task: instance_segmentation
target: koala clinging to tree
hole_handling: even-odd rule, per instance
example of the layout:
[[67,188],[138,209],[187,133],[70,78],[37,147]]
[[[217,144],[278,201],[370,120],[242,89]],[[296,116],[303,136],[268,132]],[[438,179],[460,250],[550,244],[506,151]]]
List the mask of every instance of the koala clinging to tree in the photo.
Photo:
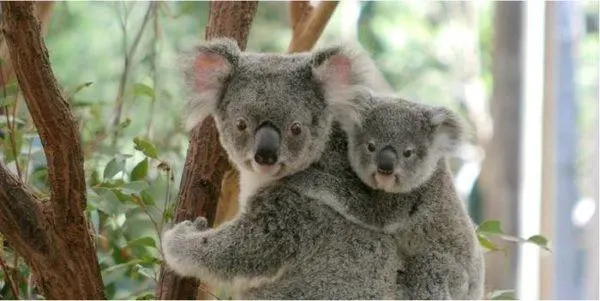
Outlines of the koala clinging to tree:
[[[345,144],[345,136],[338,127],[334,129],[333,139],[329,139],[334,112],[345,112],[345,116],[352,116],[356,106],[347,96],[353,84],[367,82],[361,62],[361,56],[336,47],[315,52],[292,55],[241,53],[234,40],[216,40],[199,48],[193,59],[187,62],[187,79],[196,94],[187,107],[190,118],[189,127],[197,124],[208,115],[213,115],[223,147],[240,172],[240,211],[234,219],[214,229],[208,229],[204,219],[179,223],[164,233],[162,244],[166,263],[180,275],[197,277],[209,282],[228,283],[239,288],[241,298],[278,299],[374,299],[395,298],[397,259],[394,236],[355,224],[332,210],[326,200],[319,197],[308,197],[305,193],[311,178],[318,174],[330,175],[333,181],[316,184],[324,188],[342,181],[335,163],[320,158],[326,149],[332,149],[325,158],[337,158],[348,165],[345,148],[335,147]],[[356,189],[357,195],[368,196],[368,188],[362,184]]]
[[363,182],[373,189],[370,202],[350,197],[352,190],[342,185],[323,190],[316,186],[307,195],[334,195],[330,198],[341,202],[334,205],[344,216],[371,229],[376,227],[396,236],[403,264],[399,277],[400,292],[408,299],[483,299],[484,264],[483,251],[479,245],[474,226],[463,204],[457,195],[445,157],[456,149],[464,136],[464,125],[458,116],[446,108],[429,106],[401,99],[397,97],[374,94],[365,89],[356,93],[354,101],[363,108],[359,118],[349,118],[341,113],[336,117],[348,136],[348,157],[352,168]]

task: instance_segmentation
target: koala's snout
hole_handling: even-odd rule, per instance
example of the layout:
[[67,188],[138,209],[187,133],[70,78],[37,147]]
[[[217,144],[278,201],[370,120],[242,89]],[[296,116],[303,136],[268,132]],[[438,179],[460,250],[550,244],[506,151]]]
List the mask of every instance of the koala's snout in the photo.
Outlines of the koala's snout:
[[258,164],[263,165],[271,165],[275,164],[278,160],[278,155],[281,139],[279,132],[276,128],[271,125],[267,123],[259,127],[255,134],[255,140],[254,159]]
[[392,146],[386,146],[378,153],[377,158],[377,171],[384,175],[389,175],[393,174],[396,160],[397,156],[396,152]]

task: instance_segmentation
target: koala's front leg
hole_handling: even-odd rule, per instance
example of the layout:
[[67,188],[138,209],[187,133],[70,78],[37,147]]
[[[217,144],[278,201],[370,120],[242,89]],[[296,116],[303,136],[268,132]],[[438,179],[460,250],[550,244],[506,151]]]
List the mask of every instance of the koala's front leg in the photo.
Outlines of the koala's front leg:
[[439,252],[428,252],[430,253],[420,254],[406,258],[406,264],[405,271],[400,273],[398,281],[402,284],[405,296],[410,300],[441,300],[462,299],[468,288],[468,276],[466,271],[456,261],[452,256]]
[[301,245],[300,237],[307,237],[298,232],[304,228],[298,218],[298,214],[278,199],[254,197],[249,203],[246,211],[241,214],[234,220],[223,224],[218,228],[201,231],[191,222],[184,222],[165,232],[163,239],[163,249],[166,262],[174,271],[183,276],[191,276],[214,282],[231,282],[237,280],[250,280],[258,278],[268,278],[276,275],[286,261],[295,254]]

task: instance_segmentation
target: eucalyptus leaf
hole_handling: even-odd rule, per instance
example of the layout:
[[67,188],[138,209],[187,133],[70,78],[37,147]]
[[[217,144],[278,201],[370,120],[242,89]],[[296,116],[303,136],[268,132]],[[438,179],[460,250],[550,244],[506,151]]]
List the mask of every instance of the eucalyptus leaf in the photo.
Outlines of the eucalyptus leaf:
[[136,96],[146,96],[152,98],[153,98],[155,94],[154,89],[142,83],[135,83],[133,87],[135,97]]
[[131,173],[131,180],[133,181],[140,180],[144,179],[147,175],[148,171],[148,160],[149,159],[145,158],[144,159],[136,165],[133,169]]
[[149,141],[140,137],[135,137],[133,140],[134,144],[135,144],[134,148],[137,150],[142,151],[146,156],[150,158],[157,159],[157,152],[155,146]]
[[113,158],[106,166],[104,170],[103,177],[105,179],[111,179],[117,174],[123,170],[125,164],[125,160],[122,158]]
[[497,234],[501,234],[503,233],[500,227],[500,221],[494,220],[489,220],[481,223],[477,229],[477,232],[490,233]]

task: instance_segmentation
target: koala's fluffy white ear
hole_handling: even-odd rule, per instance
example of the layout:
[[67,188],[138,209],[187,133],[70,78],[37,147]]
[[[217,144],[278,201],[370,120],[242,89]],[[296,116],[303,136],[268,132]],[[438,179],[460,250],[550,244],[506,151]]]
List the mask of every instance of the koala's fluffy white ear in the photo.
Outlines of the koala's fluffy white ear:
[[191,91],[191,95],[186,103],[184,112],[185,128],[189,130],[215,112],[217,104],[226,85],[227,81],[233,72],[238,62],[241,52],[235,41],[227,38],[221,38],[212,40],[206,44],[198,47],[193,54],[185,55],[180,62],[181,66],[184,71],[185,80],[188,87]]
[[451,153],[457,150],[461,143],[463,143],[466,138],[466,127],[462,119],[457,114],[446,108],[442,107],[434,107],[429,112],[429,116],[433,131],[433,144],[434,148],[443,153]]
[[362,60],[367,59],[366,54],[346,46],[336,46],[319,50],[312,54],[312,60],[311,62],[314,76],[323,87],[324,95],[334,115],[334,119],[340,122],[344,129],[348,130],[352,128],[360,122],[360,116],[365,107],[365,97],[368,94],[366,86],[362,86],[365,82],[363,76],[365,72]]

